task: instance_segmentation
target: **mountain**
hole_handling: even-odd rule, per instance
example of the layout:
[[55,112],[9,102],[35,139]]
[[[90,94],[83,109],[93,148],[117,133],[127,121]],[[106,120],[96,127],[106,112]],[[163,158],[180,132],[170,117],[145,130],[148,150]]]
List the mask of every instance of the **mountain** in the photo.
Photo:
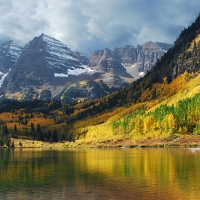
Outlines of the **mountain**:
[[[0,60],[2,65],[1,97],[3,96],[9,99],[26,100],[38,99],[43,100],[58,99],[63,102],[67,102],[95,98],[107,94],[130,83],[130,80],[126,81],[117,76],[112,76],[108,73],[103,73],[92,70],[89,66],[89,60],[78,52],[73,52],[65,45],[56,39],[46,35],[42,34],[38,37],[36,37],[22,48],[13,45],[11,46],[12,54],[8,53],[10,56],[4,53],[2,53],[2,56]],[[6,44],[8,43],[2,45],[2,51],[5,52]],[[106,84],[102,84],[101,80],[105,80]],[[124,68],[123,66],[124,73],[126,73]]]
[[63,44],[59,41],[47,35],[41,34],[40,36],[35,38],[27,44],[24,47],[14,66],[6,78],[1,89],[4,89],[6,97],[9,98],[29,100],[36,98],[45,100],[46,98],[51,99],[57,95],[68,86],[73,83],[78,81],[73,77],[89,71],[89,60],[78,52],[74,52],[70,50],[67,46]]
[[107,49],[93,52],[89,59],[82,55],[78,52],[74,52],[64,44],[58,40],[42,33],[40,36],[34,38],[22,48],[11,41],[2,45],[1,47],[0,62],[1,77],[0,88],[1,86],[0,96],[10,99],[25,100],[31,100],[35,99],[44,100],[58,99],[66,103],[81,101],[96,98],[110,93],[126,86],[149,71],[155,63],[157,59],[161,57],[164,53],[171,45],[162,43],[158,43],[148,42],[141,46],[139,44],[136,48],[130,45],[126,45],[125,47],[115,48],[114,51]]
[[90,66],[91,68],[96,70],[100,70],[104,72],[108,72],[108,71],[114,75],[119,75],[128,76],[128,74],[137,79],[145,75],[156,63],[159,58],[165,54],[172,45],[170,44],[158,42],[152,42],[150,41],[142,45],[137,45],[136,49],[134,46],[130,45],[126,45],[123,47],[118,48],[114,48],[114,50],[107,49],[96,51],[93,52],[90,57]]
[[21,53],[15,65],[15,68],[9,73],[8,78],[10,78],[8,88],[10,92],[19,91],[20,87],[25,88],[33,86],[37,86],[40,87],[46,85],[50,85],[58,77],[67,77],[71,74],[79,73],[79,71],[87,71],[89,62],[88,59],[83,56],[79,53],[74,53],[66,46],[57,40],[51,37],[50,37],[43,34],[38,37],[36,37],[31,41],[27,44],[26,44]]

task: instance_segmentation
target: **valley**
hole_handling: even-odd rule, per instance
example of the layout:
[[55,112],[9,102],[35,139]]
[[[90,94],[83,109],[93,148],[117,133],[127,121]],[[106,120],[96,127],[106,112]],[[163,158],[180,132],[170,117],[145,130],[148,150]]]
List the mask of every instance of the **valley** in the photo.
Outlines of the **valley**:
[[[120,49],[113,51],[107,49],[100,51],[95,51],[89,71],[78,76],[78,81],[73,82],[73,76],[68,74],[68,77],[59,77],[61,81],[56,83],[55,73],[63,74],[63,71],[55,71],[55,69],[46,72],[48,65],[43,69],[48,79],[41,78],[42,74],[34,75],[35,72],[26,79],[17,79],[19,72],[11,79],[11,74],[15,72],[9,73],[3,84],[7,84],[10,89],[10,95],[14,90],[21,98],[4,99],[1,104],[0,111],[0,121],[1,127],[0,134],[1,142],[0,146],[9,146],[13,140],[9,138],[38,140],[51,143],[68,141],[77,146],[106,147],[115,146],[119,147],[166,146],[177,146],[198,147],[200,136],[200,113],[199,115],[200,87],[199,85],[200,79],[199,69],[200,65],[200,42],[199,44],[200,17],[198,17],[194,23],[182,32],[172,48],[171,48],[159,58],[154,66],[146,71],[143,68],[140,72],[145,72],[144,76],[132,80],[133,76],[132,77],[121,63],[122,60],[127,62],[131,61],[126,59],[117,60],[115,56]],[[24,99],[24,93],[16,89],[22,87],[30,97]],[[65,78],[68,78],[73,84],[66,87]],[[130,83],[119,87],[117,83],[122,83],[121,79]],[[81,57],[84,62],[75,69],[84,68],[86,60]],[[52,87],[57,91],[52,100]],[[46,88],[39,92],[39,87]],[[31,84],[40,81],[33,87]],[[50,85],[44,87],[43,83]],[[134,47],[131,52],[135,52]],[[133,65],[130,64],[126,69]],[[117,87],[113,88],[112,84]],[[23,73],[27,75],[23,69]],[[95,74],[92,70],[96,70]],[[73,97],[80,97],[77,99]]]

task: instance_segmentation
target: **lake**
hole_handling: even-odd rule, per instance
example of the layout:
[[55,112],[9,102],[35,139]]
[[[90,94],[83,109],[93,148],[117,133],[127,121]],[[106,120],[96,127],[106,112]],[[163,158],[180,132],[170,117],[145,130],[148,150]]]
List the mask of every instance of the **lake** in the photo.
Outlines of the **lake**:
[[188,200],[190,199],[195,200],[200,199],[200,151],[193,152],[188,149],[180,148],[146,148],[124,149],[83,149],[78,149],[53,150],[35,149],[0,149],[0,200],[22,199],[39,200],[50,199],[55,200],[64,199],[89,200],[132,200],[136,199],[149,200]]

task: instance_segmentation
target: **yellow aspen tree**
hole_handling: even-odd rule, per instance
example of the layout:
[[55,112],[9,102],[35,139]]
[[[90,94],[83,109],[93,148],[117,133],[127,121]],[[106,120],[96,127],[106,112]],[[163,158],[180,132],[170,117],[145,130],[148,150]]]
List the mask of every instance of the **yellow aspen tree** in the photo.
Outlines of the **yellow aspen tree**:
[[166,132],[169,130],[168,119],[168,115],[166,115],[164,119],[163,119],[161,123],[162,129],[165,133]]
[[168,122],[169,129],[173,130],[175,127],[175,119],[173,114],[171,114],[173,113],[169,114],[167,119],[169,120],[167,120]]
[[156,127],[156,120],[154,116],[147,116],[144,120],[144,131],[149,132],[149,131],[153,131]]
[[136,134],[143,134],[144,132],[144,124],[142,119],[140,118],[138,118],[136,124],[135,125],[135,129],[134,129]]

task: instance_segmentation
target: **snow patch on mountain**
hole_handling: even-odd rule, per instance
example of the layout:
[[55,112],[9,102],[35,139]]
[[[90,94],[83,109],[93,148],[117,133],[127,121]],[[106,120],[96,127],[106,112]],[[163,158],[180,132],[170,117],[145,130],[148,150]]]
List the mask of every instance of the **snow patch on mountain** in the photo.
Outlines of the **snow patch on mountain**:
[[68,77],[68,75],[63,73],[54,73],[54,77]]
[[86,65],[82,65],[81,67],[77,68],[69,69],[67,74],[65,73],[54,73],[54,77],[68,77],[69,75],[73,75],[77,76],[81,74],[93,71],[95,70],[93,70],[89,67]]
[[95,70],[89,67],[88,72],[90,73],[91,72],[95,72]]
[[4,73],[0,72],[0,75],[2,75],[0,79],[0,87],[2,87],[2,85],[6,77],[9,73],[11,69],[12,68],[10,68],[8,73]]
[[142,76],[142,78],[145,74],[145,72],[141,72],[140,71],[139,76]]
[[71,70],[72,69],[69,69],[68,74],[71,75],[76,75],[77,76],[83,73],[85,73],[89,71],[89,67],[85,65],[83,66],[81,67],[83,68],[75,68]]

